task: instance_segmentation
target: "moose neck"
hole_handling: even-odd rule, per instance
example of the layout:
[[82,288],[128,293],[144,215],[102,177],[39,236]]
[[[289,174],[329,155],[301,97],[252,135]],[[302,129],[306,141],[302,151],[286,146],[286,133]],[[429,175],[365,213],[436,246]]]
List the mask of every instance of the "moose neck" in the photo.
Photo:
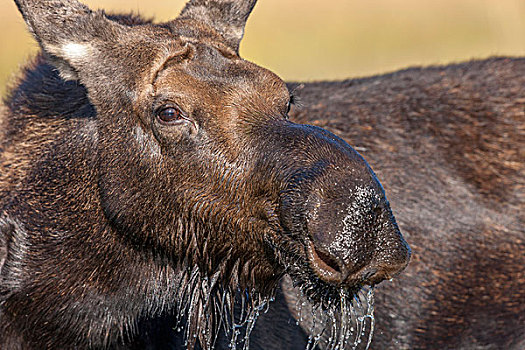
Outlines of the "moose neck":
[[[87,221],[85,226],[92,225],[92,229],[78,228],[62,231],[50,225],[37,231],[35,227],[14,223],[11,238],[13,245],[17,243],[28,251],[17,251],[23,258],[25,277],[20,285],[10,290],[3,303],[2,326],[1,333],[7,335],[11,333],[11,328],[33,329],[30,337],[25,337],[26,349],[46,343],[52,348],[100,348],[130,341],[137,332],[137,324],[147,319],[153,320],[163,315],[174,314],[180,273],[176,272],[168,265],[148,257],[119,240],[111,228]],[[12,266],[5,275],[7,280],[18,271]],[[47,238],[42,237],[42,230],[48,231]],[[6,286],[8,280],[1,285]],[[82,237],[81,243],[77,237]]]

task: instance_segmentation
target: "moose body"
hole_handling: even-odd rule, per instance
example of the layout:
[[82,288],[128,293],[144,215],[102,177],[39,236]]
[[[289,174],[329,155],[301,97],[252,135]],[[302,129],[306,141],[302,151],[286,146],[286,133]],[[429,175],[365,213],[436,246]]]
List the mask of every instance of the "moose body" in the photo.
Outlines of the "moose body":
[[[523,120],[523,59],[498,59],[449,67],[414,70],[366,79],[333,83],[290,84],[304,105],[289,115],[298,125],[287,120],[288,88],[276,75],[239,58],[237,52],[244,23],[256,1],[191,1],[175,21],[157,25],[129,16],[108,16],[74,1],[17,1],[26,22],[44,50],[25,70],[4,104],[0,130],[0,349],[80,348],[229,348],[231,334],[220,332],[220,324],[235,322],[235,314],[259,312],[259,300],[275,293],[275,300],[256,324],[248,341],[254,349],[300,349],[306,346],[313,320],[306,316],[298,326],[295,284],[309,303],[323,310],[340,295],[352,298],[364,284],[375,285],[398,274],[407,264],[411,252],[399,231],[382,188],[368,165],[344,140],[359,147],[384,180],[403,229],[416,249],[414,263],[393,282],[376,287],[376,331],[372,345],[377,348],[519,348],[524,344],[523,211],[523,164],[520,157]],[[345,318],[343,299],[334,306],[337,318]]]

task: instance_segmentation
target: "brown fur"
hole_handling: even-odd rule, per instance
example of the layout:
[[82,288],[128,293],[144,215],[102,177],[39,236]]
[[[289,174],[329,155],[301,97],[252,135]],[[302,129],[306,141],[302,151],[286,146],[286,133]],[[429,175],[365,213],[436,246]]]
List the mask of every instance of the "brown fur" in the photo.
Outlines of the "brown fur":
[[[376,328],[372,349],[522,349],[525,345],[525,277],[524,182],[525,60],[521,58],[496,58],[440,67],[415,68],[390,74],[347,81],[289,85],[303,105],[292,109],[291,120],[323,127],[352,144],[371,162],[386,188],[400,226],[415,252],[409,268],[391,283],[381,283],[376,289]],[[273,255],[250,259],[262,245],[250,243],[260,229],[244,228],[243,216],[268,219],[263,198],[274,197],[272,179],[282,171],[289,171],[288,156],[315,170],[304,156],[318,156],[318,146],[306,140],[321,137],[317,130],[305,129],[304,138],[281,133],[282,143],[270,131],[257,138],[268,157],[283,163],[279,171],[265,172],[247,182],[237,182],[234,172],[210,191],[222,194],[217,198],[201,187],[197,200],[190,200],[199,214],[192,216],[192,234],[185,235],[186,242],[170,242],[169,236],[145,235],[156,230],[146,227],[116,240],[113,229],[102,230],[103,215],[95,216],[97,188],[89,189],[95,175],[88,171],[99,155],[86,151],[95,140],[90,139],[96,114],[82,87],[75,82],[65,83],[40,59],[27,70],[2,112],[1,126],[0,201],[11,219],[0,222],[2,256],[8,255],[2,271],[2,299],[32,280],[35,295],[47,296],[31,304],[20,295],[8,298],[24,317],[15,318],[17,331],[3,332],[3,348],[28,347],[28,339],[40,339],[39,345],[58,346],[60,337],[85,348],[83,333],[104,339],[102,332],[121,328],[121,337],[109,332],[106,344],[128,348],[183,347],[183,335],[172,332],[175,309],[158,305],[178,304],[185,298],[170,280],[180,282],[181,275],[171,266],[177,266],[165,248],[201,247],[190,251],[196,262],[208,262],[212,271],[224,255],[208,248],[193,237],[206,237],[205,232],[243,232],[233,238],[241,247],[227,254],[249,266],[241,270],[252,272],[251,264],[272,263],[268,271],[284,269],[287,260],[274,259]],[[220,104],[242,101],[243,111],[264,111],[278,119],[270,101],[284,97],[281,84],[269,73],[248,64],[244,69],[227,72],[251,79],[268,79],[257,84],[266,88],[249,95],[253,88],[242,79],[234,83],[243,88],[227,100],[209,93],[208,107],[214,105],[213,135],[224,146],[225,165],[242,156],[246,148],[231,130],[237,121],[221,111]],[[305,349],[312,320],[303,314],[302,328],[291,318],[298,315],[295,290],[284,282],[269,310],[258,322],[250,341],[252,349]],[[121,184],[137,178],[158,196],[145,207],[125,199],[131,213],[152,215],[162,210],[162,192],[171,187],[155,188],[148,167],[133,165],[131,174],[114,174]],[[235,57],[235,50],[210,37],[216,35],[203,22],[188,20],[181,29],[201,42],[213,43],[224,57]],[[103,323],[95,311],[80,315],[75,307],[90,291],[98,291],[99,301],[114,317]],[[269,279],[266,270],[244,277],[247,285],[269,288],[280,275]],[[185,88],[198,88],[198,80],[221,72],[215,67],[201,64],[203,74],[194,74],[194,84],[180,84]],[[107,148],[108,159],[117,159],[124,147],[118,134]],[[236,217],[238,222],[218,223],[220,230],[196,217]],[[142,149],[129,148],[144,159],[153,156],[146,133]],[[313,182],[329,191],[329,182],[341,176],[330,171],[329,176]],[[174,68],[168,67],[159,78],[176,85]],[[286,242],[276,254],[288,249],[299,257],[304,251]],[[76,314],[52,311],[54,305],[71,305]],[[297,282],[308,284],[312,271],[294,275]],[[227,348],[229,340],[220,335],[215,348]],[[231,202],[243,208],[247,214],[236,216]],[[186,280],[178,284],[194,292],[199,290]],[[135,25],[142,20],[125,17],[117,20]],[[238,192],[223,192],[224,185],[238,186]],[[290,221],[285,217],[272,217],[274,225]],[[132,56],[129,64],[148,54],[148,50]],[[292,148],[279,148],[286,140],[295,142]],[[225,236],[216,242],[217,248],[229,241]],[[55,320],[56,324],[41,326],[43,319]],[[112,222],[130,226],[117,215]],[[79,240],[78,232],[96,232]],[[67,154],[65,163],[56,160],[59,154]],[[81,192],[70,183],[86,184]],[[148,317],[130,317],[144,312],[146,305]],[[131,226],[148,223],[135,218]],[[154,29],[162,37],[166,26]],[[115,163],[111,167],[120,170],[128,167]],[[220,203],[213,210],[204,203]],[[325,159],[336,162],[329,154],[321,153]],[[67,331],[58,327],[64,323],[71,327]],[[192,173],[193,169],[183,168],[182,174]],[[243,240],[245,231],[255,235]],[[206,171],[218,171],[222,168],[207,167]],[[163,172],[165,177],[174,177],[173,172]],[[65,223],[75,226],[75,235]],[[224,271],[239,268],[220,266]],[[267,170],[278,163],[266,163]],[[135,192],[133,201],[143,198]],[[74,269],[77,260],[82,269]]]
[[176,20],[156,25],[131,16],[108,16],[102,11],[94,12],[75,0],[18,1],[17,5],[43,51],[25,70],[7,100],[0,142],[0,233],[3,250],[0,278],[0,348],[128,348],[180,346],[209,348],[227,346],[220,324],[228,331],[245,320],[248,338],[251,320],[287,272],[313,303],[336,311],[344,306],[331,300],[344,294],[349,301],[364,284],[376,284],[400,272],[407,264],[411,253],[398,228],[380,183],[363,158],[341,139],[323,129],[289,122],[287,114],[290,97],[286,84],[273,73],[239,58],[237,50],[243,27],[254,2],[217,0],[191,1]]
[[381,284],[376,291],[376,330],[372,346],[379,349],[522,349],[525,343],[525,161],[525,58],[493,58],[484,60],[439,67],[415,68],[380,76],[332,83],[324,82],[293,86],[305,106],[292,113],[294,120],[326,128],[355,145],[376,169],[387,191],[399,223],[413,249],[413,258],[407,270],[392,283]]

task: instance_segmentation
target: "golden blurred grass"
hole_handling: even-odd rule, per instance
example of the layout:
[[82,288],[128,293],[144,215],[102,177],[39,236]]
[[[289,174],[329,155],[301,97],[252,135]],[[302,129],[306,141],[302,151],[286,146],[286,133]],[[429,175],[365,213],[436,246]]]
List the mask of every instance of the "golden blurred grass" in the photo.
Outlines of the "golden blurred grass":
[[[245,39],[241,47],[241,55],[276,72],[287,80],[304,80],[337,79],[374,74],[414,65],[424,65],[486,57],[492,55],[525,55],[525,0],[339,0],[260,0],[257,5],[247,25]],[[5,0],[0,5],[0,95],[4,94],[6,83],[24,62],[38,47],[28,34],[13,1]],[[157,1],[135,0],[84,0],[91,8],[103,8],[113,11],[131,11],[162,20],[175,17],[183,6],[184,0],[161,0]]]

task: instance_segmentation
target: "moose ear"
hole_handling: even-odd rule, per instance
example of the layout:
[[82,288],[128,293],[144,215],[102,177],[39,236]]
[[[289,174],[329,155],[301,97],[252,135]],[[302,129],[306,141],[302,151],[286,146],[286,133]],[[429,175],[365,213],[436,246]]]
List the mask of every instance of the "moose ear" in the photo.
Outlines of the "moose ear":
[[225,39],[228,45],[237,52],[244,33],[244,28],[249,15],[254,7],[257,0],[191,0],[182,11],[179,17],[181,19],[188,18],[204,22],[219,32]]
[[14,0],[31,32],[51,61],[59,70],[62,77],[66,79],[77,79],[77,73],[94,55],[96,49],[96,43],[105,37],[114,37],[118,28],[115,23],[107,19],[102,12],[93,12],[86,6],[75,0]]

